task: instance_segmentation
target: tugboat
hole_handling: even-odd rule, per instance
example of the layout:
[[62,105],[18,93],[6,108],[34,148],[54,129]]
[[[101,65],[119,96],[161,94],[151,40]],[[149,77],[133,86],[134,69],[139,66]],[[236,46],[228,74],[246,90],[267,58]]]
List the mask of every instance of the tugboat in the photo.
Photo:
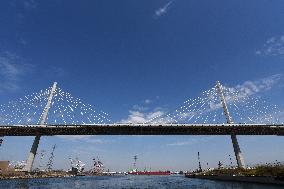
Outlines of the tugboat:
[[169,175],[172,173],[169,171],[147,171],[146,169],[143,171],[138,171],[136,167],[137,160],[138,158],[136,154],[134,157],[134,161],[133,165],[134,169],[132,169],[132,170],[128,172],[128,174],[133,175]]

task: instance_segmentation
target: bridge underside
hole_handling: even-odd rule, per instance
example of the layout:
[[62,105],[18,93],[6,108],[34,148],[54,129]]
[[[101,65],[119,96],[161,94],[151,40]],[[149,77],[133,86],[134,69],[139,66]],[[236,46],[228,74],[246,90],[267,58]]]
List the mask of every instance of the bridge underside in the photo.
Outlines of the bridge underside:
[[278,135],[284,136],[284,125],[265,125],[249,124],[245,125],[237,124],[230,125],[226,124],[222,125],[199,125],[201,124],[193,125],[185,125],[181,124],[167,125],[140,125],[138,124],[134,125],[113,124],[109,125],[55,125],[48,125],[44,126],[36,125],[25,126],[21,125],[9,126],[0,126],[0,136],[35,136],[39,135],[43,136],[64,135],[229,135],[233,134],[240,135]]

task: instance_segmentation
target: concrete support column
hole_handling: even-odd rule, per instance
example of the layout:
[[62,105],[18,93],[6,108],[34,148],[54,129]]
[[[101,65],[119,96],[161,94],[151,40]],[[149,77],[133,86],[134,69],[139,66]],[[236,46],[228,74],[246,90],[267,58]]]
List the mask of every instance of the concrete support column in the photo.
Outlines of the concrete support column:
[[37,152],[38,145],[39,145],[40,138],[39,134],[38,136],[36,136],[33,142],[29,155],[27,160],[27,164],[25,168],[25,171],[31,172],[32,170],[33,163]]
[[245,165],[243,156],[239,146],[237,138],[235,134],[231,134],[231,138],[234,150],[235,155],[237,162],[238,168],[245,168]]
[[[239,168],[245,168],[245,165],[243,156],[240,149],[236,135],[233,132],[231,135],[231,138],[233,146],[236,159],[238,167]],[[223,91],[222,86],[218,80],[216,83],[217,92],[218,90],[220,97],[225,116],[228,124],[232,124],[233,122],[232,118],[229,113],[229,112],[224,95]]]

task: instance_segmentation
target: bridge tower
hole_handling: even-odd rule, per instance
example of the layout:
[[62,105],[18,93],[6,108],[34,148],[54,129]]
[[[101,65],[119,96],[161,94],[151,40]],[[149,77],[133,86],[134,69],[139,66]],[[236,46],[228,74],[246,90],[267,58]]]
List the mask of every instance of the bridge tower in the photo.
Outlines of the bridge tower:
[[[52,85],[51,91],[48,98],[47,103],[44,109],[40,119],[39,122],[40,126],[44,127],[45,126],[48,115],[49,110],[51,106],[52,100],[53,97],[56,91],[57,86],[57,82],[54,82],[53,87]],[[28,157],[27,162],[25,169],[26,171],[31,172],[32,170],[33,163],[36,155],[38,146],[39,145],[40,137],[42,136],[38,135],[37,135],[34,140]]]
[[[239,145],[238,142],[236,135],[233,132],[231,135],[231,138],[234,150],[235,155],[237,162],[238,168],[245,168],[245,165],[243,156]],[[233,124],[233,122],[232,118],[229,113],[229,112],[224,95],[223,91],[222,86],[218,80],[216,83],[217,92],[218,90],[220,97],[222,105],[224,112],[225,117],[228,124]]]

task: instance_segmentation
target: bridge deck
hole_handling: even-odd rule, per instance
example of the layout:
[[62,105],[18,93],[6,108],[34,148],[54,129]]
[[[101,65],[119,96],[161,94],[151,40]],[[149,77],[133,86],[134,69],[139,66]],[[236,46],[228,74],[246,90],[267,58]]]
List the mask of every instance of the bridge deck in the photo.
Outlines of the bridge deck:
[[93,125],[12,125],[0,126],[0,136],[31,136],[40,135],[44,136],[63,135],[230,135],[233,133],[237,135],[280,135],[284,136],[284,125],[247,124],[165,124],[159,125],[131,124],[97,124]]

